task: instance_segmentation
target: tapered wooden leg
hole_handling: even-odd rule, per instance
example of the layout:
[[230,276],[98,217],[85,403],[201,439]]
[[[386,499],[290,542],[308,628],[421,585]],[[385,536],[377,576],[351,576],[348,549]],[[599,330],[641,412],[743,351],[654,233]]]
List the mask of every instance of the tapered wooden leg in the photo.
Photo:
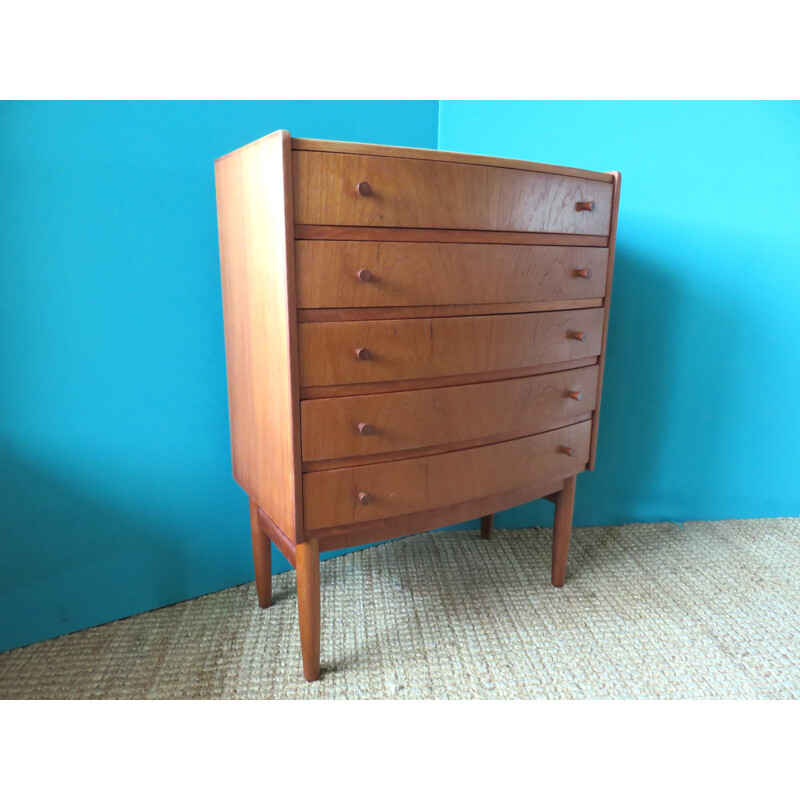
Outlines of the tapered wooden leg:
[[296,546],[296,560],[298,603],[301,645],[304,675],[307,681],[314,681],[319,678],[320,670],[320,581],[319,558],[319,541],[315,539]]
[[565,480],[564,488],[558,492],[555,501],[555,508],[552,553],[552,567],[551,578],[553,586],[560,587],[564,585],[572,524],[576,482],[576,476],[574,475]]
[[484,539],[491,539],[492,530],[493,526],[493,515],[488,515],[481,518],[481,537]]
[[253,555],[258,602],[261,608],[267,608],[271,606],[272,598],[272,575],[271,552],[271,542],[261,528],[258,518],[258,506],[251,498],[250,503],[250,518]]

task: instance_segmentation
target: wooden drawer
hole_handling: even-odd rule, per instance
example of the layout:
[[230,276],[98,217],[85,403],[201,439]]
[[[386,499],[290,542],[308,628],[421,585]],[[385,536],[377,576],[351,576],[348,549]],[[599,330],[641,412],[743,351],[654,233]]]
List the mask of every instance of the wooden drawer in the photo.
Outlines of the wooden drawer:
[[608,248],[519,245],[376,242],[297,241],[295,245],[298,308],[328,308],[505,303],[597,298],[604,297]]
[[496,440],[516,438],[568,425],[585,418],[595,409],[598,367],[583,368],[517,379],[440,388],[304,401],[301,405],[303,462],[310,462],[383,454],[469,442],[483,444],[480,440]]
[[300,386],[311,387],[475,374],[555,363],[596,356],[600,353],[604,310],[599,308],[581,310],[483,316],[395,320],[303,323],[299,327]]
[[[294,218],[295,224],[440,228],[493,231],[512,231],[602,235],[609,235],[613,184],[581,178],[517,169],[404,158],[296,151],[293,155]],[[356,194],[356,185],[367,181],[371,190],[368,196]],[[578,210],[577,204],[594,202],[594,210]]]
[[[488,497],[552,478],[559,479],[584,469],[589,456],[591,422],[587,421],[564,428],[506,442],[420,458],[413,458],[373,465],[307,473],[303,475],[305,528],[313,530],[409,514],[429,509],[442,508],[482,497]],[[571,455],[564,451],[571,448]]]

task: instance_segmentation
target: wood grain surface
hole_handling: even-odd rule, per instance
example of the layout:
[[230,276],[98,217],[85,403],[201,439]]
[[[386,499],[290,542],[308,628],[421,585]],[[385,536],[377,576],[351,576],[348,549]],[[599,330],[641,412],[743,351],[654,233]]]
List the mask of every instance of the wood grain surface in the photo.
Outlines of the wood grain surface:
[[[494,304],[596,298],[604,296],[608,252],[605,248],[506,245],[424,243],[297,241],[295,247],[298,307],[311,309],[392,306],[442,306],[462,304]],[[581,270],[587,270],[588,277],[581,277]]]
[[292,143],[293,149],[327,152],[383,156],[387,157],[408,158],[494,166],[578,177],[609,183],[613,180],[608,173],[508,158],[416,148],[298,138],[293,138]]
[[[584,469],[589,453],[591,421],[587,421],[564,428],[497,444],[433,456],[385,463],[378,468],[374,466],[357,467],[308,473],[303,476],[306,528],[311,530],[398,516],[442,506],[449,506],[483,496],[489,496],[551,479],[555,480]],[[369,504],[358,503],[360,493],[369,494]],[[565,447],[572,448],[575,455],[569,456],[559,450]]]
[[[612,185],[592,180],[513,169],[445,162],[301,151],[294,151],[294,220],[299,224],[361,226],[385,226],[601,235],[608,236],[612,194]],[[363,180],[372,186],[369,196],[359,196],[354,189]],[[576,204],[594,200],[594,212],[577,211]]]
[[558,492],[563,487],[564,479],[551,480],[528,485],[494,495],[477,497],[464,502],[394,517],[334,527],[313,532],[319,539],[321,552],[373,543],[396,537],[411,535],[459,523],[526,503]]
[[[312,387],[425,378],[506,370],[596,356],[600,353],[603,308],[523,314],[381,321],[303,323],[299,325],[300,385]],[[369,358],[356,357],[356,350],[368,350]],[[583,342],[571,338],[577,331],[585,334]]]
[[[301,406],[302,426],[302,452],[304,462],[368,456],[435,446],[450,446],[475,440],[516,438],[568,425],[593,412],[596,398],[597,366],[523,378],[433,389],[303,401]],[[359,430],[359,425],[368,425],[372,428],[367,436]],[[578,393],[581,399],[570,398],[570,392]]]
[[234,477],[253,500],[270,515],[291,540],[295,540],[301,528],[300,442],[293,231],[291,149],[289,134],[280,130],[252,145],[215,162],[230,423]]
[[249,502],[250,509],[251,539],[258,601],[260,608],[267,608],[271,605],[272,597],[272,573],[271,544],[270,540],[263,530],[258,515],[259,507],[251,498]]
[[576,486],[576,476],[572,475],[565,480],[564,487],[556,494],[552,546],[551,581],[553,586],[560,587],[564,585],[572,525]]
[[319,542],[315,538],[306,542],[298,544],[296,550],[297,592],[298,612],[304,677],[309,682],[317,680],[320,674],[320,633],[321,615]]
[[607,235],[589,235],[473,230],[456,230],[425,228],[369,227],[318,225],[298,225],[294,227],[296,240],[354,241],[457,243],[594,247],[607,247],[609,240]]
[[427,306],[395,306],[348,308],[297,309],[298,322],[352,321],[378,319],[405,319],[456,316],[480,316],[496,314],[509,314],[603,307],[603,297],[573,300],[537,301],[518,303],[498,303]]
[[319,399],[329,397],[341,397],[414,390],[511,379],[561,371],[598,364],[598,356],[591,357],[574,359],[568,361],[534,365],[516,369],[500,370],[464,375],[442,376],[431,378],[365,383],[348,384],[335,386],[307,387],[300,387],[300,395],[302,399]]

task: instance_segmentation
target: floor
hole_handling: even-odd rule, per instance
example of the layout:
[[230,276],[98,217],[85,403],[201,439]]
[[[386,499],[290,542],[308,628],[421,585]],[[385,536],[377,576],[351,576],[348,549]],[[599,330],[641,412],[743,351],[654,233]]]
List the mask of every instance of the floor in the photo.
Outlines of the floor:
[[549,586],[549,529],[499,530],[487,542],[475,531],[445,531],[404,538],[322,563],[322,679],[310,685],[302,679],[294,573],[275,577],[273,608],[257,608],[254,583],[0,654],[0,698],[360,699],[607,698],[800,698],[800,518],[645,524],[574,529],[566,586],[559,590]]

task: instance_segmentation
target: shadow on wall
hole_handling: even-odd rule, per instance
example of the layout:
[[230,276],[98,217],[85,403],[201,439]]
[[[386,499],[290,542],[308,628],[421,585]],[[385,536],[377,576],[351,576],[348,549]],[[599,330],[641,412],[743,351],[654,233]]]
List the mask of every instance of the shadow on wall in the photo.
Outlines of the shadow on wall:
[[[621,524],[631,522],[673,520],[677,509],[691,506],[691,492],[701,493],[719,474],[718,448],[726,434],[726,406],[735,397],[736,357],[743,331],[729,304],[720,302],[718,293],[703,294],[694,282],[680,278],[682,270],[660,258],[651,250],[619,244],[616,255],[596,468],[595,472],[579,475],[575,515],[575,525]],[[553,505],[540,500],[495,515],[496,528],[552,527]],[[684,361],[705,365],[701,375],[684,372]],[[700,359],[685,348],[703,349]],[[689,408],[678,400],[689,396]],[[479,527],[476,519],[469,527]]]
[[149,518],[145,508],[140,515],[127,514],[79,494],[62,477],[50,474],[15,457],[8,449],[3,449],[0,497],[15,498],[15,503],[3,503],[0,569],[0,650],[66,633],[184,599],[188,595],[186,554],[175,544],[175,534]]
[[[207,520],[206,526],[215,531],[218,541],[210,540],[208,531],[197,530],[199,543],[192,540],[193,517],[187,513],[179,524],[155,502],[149,505],[145,491],[140,505],[132,510],[111,497],[99,498],[80,491],[78,478],[72,484],[62,471],[48,471],[21,458],[5,443],[0,443],[0,496],[5,500],[0,506],[0,652],[172,604],[253,580],[246,493],[233,489],[240,502],[233,504],[234,514],[225,513]],[[290,569],[289,563],[273,548],[273,568],[277,573]],[[229,563],[219,569],[219,542]],[[218,576],[211,575],[216,565]]]
[[[214,555],[209,551],[201,560],[182,526],[157,518],[157,509],[148,508],[146,498],[135,511],[113,506],[113,498],[99,499],[80,492],[61,472],[49,472],[18,457],[4,442],[0,446],[0,496],[7,500],[0,507],[0,652],[172,604],[253,579],[250,551],[247,495],[239,489],[238,518],[231,521],[230,549],[243,557],[230,559],[245,564],[244,571],[226,570],[215,586],[208,586],[208,574]],[[280,573],[293,568],[273,546],[273,572]],[[323,553],[323,560],[352,551],[348,550]]]

